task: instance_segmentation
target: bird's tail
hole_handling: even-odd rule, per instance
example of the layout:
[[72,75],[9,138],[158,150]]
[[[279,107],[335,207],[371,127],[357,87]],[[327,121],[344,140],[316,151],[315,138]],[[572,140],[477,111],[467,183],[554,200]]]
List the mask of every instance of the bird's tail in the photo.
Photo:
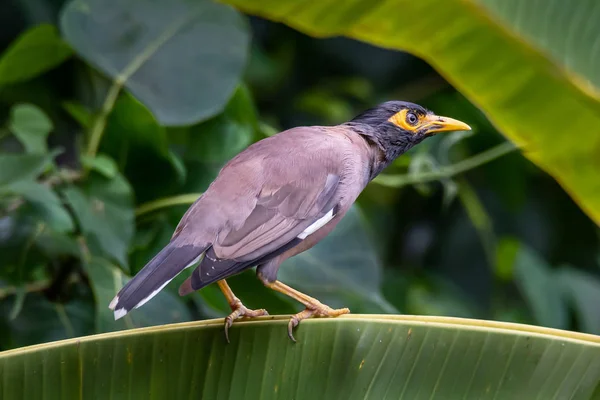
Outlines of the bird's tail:
[[135,308],[139,308],[161,291],[169,282],[185,269],[197,263],[208,246],[204,247],[200,247],[189,244],[182,245],[177,239],[174,239],[151,260],[147,263],[148,264],[124,286],[110,303],[109,308],[113,310],[115,319],[116,320],[124,316],[130,311]]

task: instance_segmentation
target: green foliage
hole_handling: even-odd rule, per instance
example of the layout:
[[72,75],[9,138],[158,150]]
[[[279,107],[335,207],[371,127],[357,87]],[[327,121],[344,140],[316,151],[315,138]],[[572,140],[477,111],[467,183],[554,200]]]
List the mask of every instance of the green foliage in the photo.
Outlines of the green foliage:
[[[568,398],[581,400],[598,398],[597,376],[600,365],[600,342],[593,336],[515,325],[444,318],[363,316],[357,315],[331,320],[311,320],[303,322],[298,331],[298,343],[292,343],[285,333],[287,320],[283,317],[235,325],[231,331],[231,344],[225,344],[221,320],[102,335],[55,343],[29,351],[12,351],[0,355],[0,375],[4,377],[4,399],[52,397],[67,399],[78,399],[98,396],[155,399],[167,398],[252,399],[363,399],[404,398],[419,399],[442,398]],[[29,369],[39,365],[35,373],[28,373]]]
[[[582,57],[591,42],[583,37],[577,50],[565,45],[563,29],[581,34],[572,11],[553,14],[556,36],[549,37],[527,4],[517,26],[510,7],[491,0],[467,5],[457,1],[363,3],[300,3],[287,15],[287,2],[244,2],[243,7],[268,15],[320,36],[341,33],[387,47],[406,49],[420,55],[483,110],[483,113],[428,66],[405,53],[386,51],[345,39],[321,40],[305,37],[284,26],[257,19],[252,22],[228,6],[206,0],[155,2],[81,0],[65,2],[58,14],[47,18],[61,27],[61,36],[53,25],[0,27],[1,38],[12,39],[0,52],[0,350],[102,332],[219,317],[230,311],[216,284],[182,299],[175,290],[190,271],[179,276],[148,304],[116,322],[107,306],[115,293],[167,243],[184,211],[207,187],[224,163],[251,143],[293,126],[339,124],[379,101],[395,98],[416,101],[443,115],[461,119],[475,127],[472,135],[457,133],[432,137],[399,159],[369,186],[335,231],[314,248],[285,262],[278,278],[334,307],[348,306],[354,313],[431,314],[519,322],[600,334],[599,229],[539,166],[552,173],[594,219],[598,207],[597,102],[575,77],[586,76],[595,88],[594,59]],[[353,386],[334,388],[349,396],[371,377],[413,377],[405,395],[415,388],[433,389],[437,375],[424,373],[435,360],[459,367],[444,370],[442,376],[462,385],[460,362],[482,359],[473,381],[477,391],[494,390],[513,390],[524,375],[497,376],[499,363],[526,373],[539,351],[546,357],[538,366],[554,367],[563,341],[532,335],[534,356],[515,349],[529,340],[513,332],[509,339],[495,332],[484,347],[477,329],[435,326],[427,329],[378,317],[374,320],[308,321],[300,326],[297,348],[288,344],[283,321],[232,328],[232,346],[222,348],[221,326],[167,330],[164,337],[152,334],[85,342],[85,357],[99,356],[99,371],[110,371],[112,355],[121,363],[130,345],[135,368],[146,380],[147,365],[171,365],[167,355],[208,346],[186,346],[191,337],[219,351],[213,361],[231,367],[237,350],[253,357],[258,382],[279,378],[263,366],[296,368],[317,349],[336,349],[355,356],[339,360]],[[299,312],[301,305],[264,287],[249,270],[228,280],[232,288],[249,308],[266,308],[272,315]],[[559,384],[571,365],[585,388],[598,374],[587,350],[574,357],[583,345],[564,339],[570,350],[561,367],[536,377]],[[16,352],[0,356],[0,394],[8,369],[15,382],[23,382],[22,366],[62,354],[75,355],[71,342],[25,358]],[[107,376],[129,380],[129,374],[89,375],[86,363],[84,385],[104,384]],[[14,6],[25,21],[36,20],[35,5]],[[211,352],[190,360],[190,368],[204,368]],[[571,380],[563,388],[548,387],[547,398],[570,388]],[[59,380],[62,369],[48,368],[46,378]],[[286,357],[260,349],[289,347]],[[78,369],[69,364],[64,373],[79,376]],[[55,390],[78,390],[77,385],[60,385]],[[322,379],[337,369],[314,372]],[[1,3],[0,15],[13,9]],[[516,143],[506,142],[495,127]],[[170,375],[158,375],[157,386]],[[583,2],[577,12],[586,15]]]
[[127,253],[134,231],[134,218],[131,188],[123,177],[119,175],[112,178],[108,178],[96,175],[91,175],[83,186],[71,186],[63,190],[63,194],[78,221],[79,229],[85,238],[87,247],[92,255],[101,255],[116,261],[122,265],[127,266]]
[[187,125],[212,116],[222,110],[235,87],[245,63],[249,38],[245,21],[234,10],[207,0],[199,0],[192,2],[182,0],[150,3],[114,0],[72,0],[64,7],[61,17],[61,29],[64,36],[81,57],[107,75],[119,86],[123,85],[152,111],[158,120],[165,125]]
[[[593,18],[595,3],[583,0],[572,2],[565,12],[561,3],[551,3],[546,6],[531,2],[522,7],[520,0],[476,0],[468,3],[461,0],[390,1],[374,4],[370,1],[340,3],[334,0],[315,2],[305,0],[292,3],[278,0],[225,0],[245,11],[285,23],[306,33],[320,37],[344,35],[380,46],[407,51],[418,55],[427,61],[473,102],[480,106],[506,136],[523,149],[525,155],[558,180],[596,223],[600,223],[600,181],[596,178],[600,165],[598,154],[600,139],[596,127],[600,125],[600,79],[598,75],[597,38],[600,34],[600,27]],[[578,116],[567,123],[564,118],[568,115]]]
[[14,106],[11,110],[11,116],[9,128],[14,135],[21,141],[27,153],[35,153],[42,154],[47,152],[46,141],[49,134],[53,128],[51,120],[45,115],[43,111],[34,105],[26,104],[20,104]]
[[23,33],[0,57],[0,85],[16,83],[29,80],[59,65],[72,55],[72,51],[69,47],[60,37],[56,28],[51,25],[43,24],[32,28]]

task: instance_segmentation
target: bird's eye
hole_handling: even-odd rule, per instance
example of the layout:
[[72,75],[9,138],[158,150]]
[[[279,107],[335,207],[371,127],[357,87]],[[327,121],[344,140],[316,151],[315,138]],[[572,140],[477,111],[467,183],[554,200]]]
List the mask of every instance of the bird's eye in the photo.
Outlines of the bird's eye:
[[416,114],[412,112],[408,112],[406,116],[406,121],[411,125],[416,125],[418,121],[418,118]]

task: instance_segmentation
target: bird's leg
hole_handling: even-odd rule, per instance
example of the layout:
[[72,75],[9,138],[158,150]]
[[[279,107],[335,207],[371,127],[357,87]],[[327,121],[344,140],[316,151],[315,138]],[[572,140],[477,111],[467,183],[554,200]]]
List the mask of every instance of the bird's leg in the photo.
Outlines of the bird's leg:
[[267,287],[284,294],[305,305],[306,309],[292,316],[288,325],[288,335],[292,341],[296,342],[296,341],[293,335],[293,329],[303,320],[314,316],[317,317],[336,317],[350,312],[349,308],[333,309],[317,300],[286,285],[278,281],[270,282],[263,281]]
[[225,280],[219,280],[217,283],[227,300],[232,310],[231,314],[225,318],[225,336],[228,343],[229,341],[228,330],[232,325],[234,320],[244,317],[251,318],[266,315],[269,313],[264,309],[254,310],[247,309],[243,304],[235,295]]

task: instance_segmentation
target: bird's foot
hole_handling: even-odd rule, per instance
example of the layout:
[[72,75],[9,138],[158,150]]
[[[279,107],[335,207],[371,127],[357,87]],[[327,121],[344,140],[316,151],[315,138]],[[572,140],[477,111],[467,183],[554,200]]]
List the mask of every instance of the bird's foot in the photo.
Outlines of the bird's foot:
[[245,307],[239,299],[234,298],[234,301],[230,305],[232,312],[230,315],[225,318],[225,336],[228,343],[229,343],[228,329],[230,328],[235,320],[241,318],[252,318],[267,315],[269,315],[265,309],[251,310]]
[[292,316],[289,322],[288,327],[288,336],[293,342],[297,342],[296,341],[293,335],[293,329],[298,326],[301,321],[308,318],[315,317],[336,317],[341,315],[350,313],[349,308],[333,309],[328,306],[316,301],[316,302],[307,304],[306,309]]

